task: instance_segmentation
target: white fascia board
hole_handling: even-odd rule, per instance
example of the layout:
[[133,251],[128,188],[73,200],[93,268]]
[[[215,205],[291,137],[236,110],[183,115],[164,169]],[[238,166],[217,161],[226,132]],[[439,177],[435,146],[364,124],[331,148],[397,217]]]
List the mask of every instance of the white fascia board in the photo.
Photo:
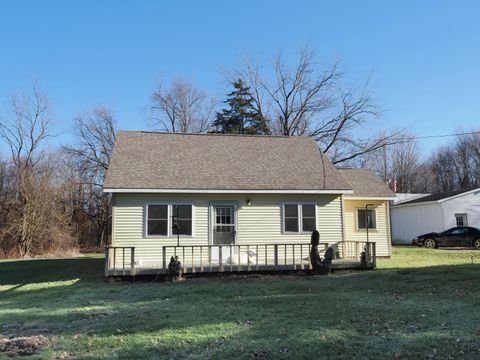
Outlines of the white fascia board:
[[370,197],[352,196],[345,196],[345,200],[375,200],[382,201],[395,200],[396,198],[395,196],[391,197]]
[[193,193],[197,194],[202,193],[224,194],[222,193],[232,194],[236,193],[253,194],[352,194],[353,190],[344,189],[342,190],[232,190],[210,189],[169,189],[127,188],[104,188],[102,192],[109,193]]
[[439,201],[426,201],[426,202],[408,203],[404,203],[396,204],[392,205],[392,208],[397,208],[415,206],[430,205],[439,203]]

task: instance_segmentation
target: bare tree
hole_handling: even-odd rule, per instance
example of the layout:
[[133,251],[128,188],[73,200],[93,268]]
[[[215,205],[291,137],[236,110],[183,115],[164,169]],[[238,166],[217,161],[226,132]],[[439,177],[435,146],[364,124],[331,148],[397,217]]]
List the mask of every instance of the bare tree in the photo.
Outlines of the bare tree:
[[209,129],[214,117],[214,102],[208,99],[206,93],[202,91],[192,82],[177,78],[172,81],[170,88],[165,88],[161,81],[151,97],[152,103],[150,107],[152,113],[153,125],[158,129],[171,132],[190,133],[198,133],[207,131]]
[[316,140],[323,152],[328,154],[333,162],[338,164],[350,160],[367,152],[375,150],[393,142],[398,133],[392,134],[380,139],[364,141],[355,136],[356,131],[367,123],[371,119],[379,115],[379,111],[373,104],[367,90],[367,85],[362,89],[346,89],[341,86],[342,75],[337,62],[323,68],[316,63],[313,53],[307,44],[300,52],[297,63],[292,67],[287,64],[281,53],[274,58],[271,68],[271,74],[262,72],[262,67],[257,63],[248,62],[240,70],[234,71],[232,77],[241,78],[249,87],[255,100],[256,110],[266,118],[271,120],[272,127],[271,132],[278,135],[291,136],[309,136]]
[[455,143],[443,146],[435,150],[428,162],[434,178],[432,185],[436,191],[450,191],[462,189],[468,189],[480,186],[480,133],[474,133],[467,135],[461,135],[457,136]]
[[[107,243],[109,227],[111,220],[111,196],[103,193],[102,189],[116,136],[116,122],[111,109],[101,105],[87,113],[79,116],[74,121],[74,131],[78,142],[77,146],[64,147],[65,151],[73,157],[65,159],[71,163],[67,167],[72,166],[76,168],[76,173],[69,176],[70,182],[75,184],[76,194],[77,211],[74,215],[77,221],[77,235],[85,232],[89,234],[93,232],[85,230],[86,223],[93,222],[96,228],[97,247]],[[85,215],[90,221],[85,222]]]
[[9,170],[10,181],[9,188],[10,195],[5,197],[4,210],[4,227],[2,227],[2,238],[14,243],[20,256],[27,257],[34,248],[48,247],[52,240],[51,234],[56,232],[62,216],[57,199],[54,195],[55,189],[55,182],[53,178],[54,167],[44,147],[45,141],[50,136],[49,127],[51,120],[51,109],[47,97],[38,88],[37,84],[33,84],[31,94],[14,97],[10,100],[10,112],[0,125],[0,138],[6,142],[11,154]]

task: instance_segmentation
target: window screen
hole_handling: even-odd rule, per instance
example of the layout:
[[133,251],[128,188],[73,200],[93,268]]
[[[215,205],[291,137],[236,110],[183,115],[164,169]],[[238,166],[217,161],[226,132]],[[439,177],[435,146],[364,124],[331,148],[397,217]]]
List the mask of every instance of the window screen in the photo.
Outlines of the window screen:
[[177,235],[177,234],[184,235],[192,235],[192,205],[172,205],[172,234]]
[[315,230],[316,228],[315,209],[315,205],[302,205],[302,231],[305,232],[311,232]]
[[298,205],[294,204],[296,205],[285,205],[284,208],[284,228],[285,232],[297,232],[299,231],[298,210]]
[[368,229],[376,229],[376,211],[372,209],[369,209],[367,213],[367,219],[366,216],[366,210],[364,209],[357,209],[357,219],[358,229],[366,229],[366,224],[368,221]]
[[147,212],[148,212],[147,227],[147,235],[157,235],[168,236],[168,205],[148,205]]

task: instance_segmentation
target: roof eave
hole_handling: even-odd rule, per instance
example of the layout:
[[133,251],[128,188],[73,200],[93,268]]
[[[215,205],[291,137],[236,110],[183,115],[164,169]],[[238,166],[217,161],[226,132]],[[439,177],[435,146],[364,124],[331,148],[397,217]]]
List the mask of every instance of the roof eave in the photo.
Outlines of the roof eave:
[[394,196],[346,196],[345,199],[352,200],[386,200],[384,201],[390,200],[394,200],[397,198]]
[[194,194],[207,193],[223,194],[221,193],[231,194],[236,193],[257,194],[336,194],[340,195],[347,194],[352,194],[354,190],[348,189],[170,189],[148,188],[113,188],[105,187],[102,192],[109,193],[190,193]]
[[440,204],[439,203],[438,199],[433,201],[415,202],[410,202],[412,203],[407,202],[395,204],[394,203],[393,207],[397,208],[413,206],[426,205]]

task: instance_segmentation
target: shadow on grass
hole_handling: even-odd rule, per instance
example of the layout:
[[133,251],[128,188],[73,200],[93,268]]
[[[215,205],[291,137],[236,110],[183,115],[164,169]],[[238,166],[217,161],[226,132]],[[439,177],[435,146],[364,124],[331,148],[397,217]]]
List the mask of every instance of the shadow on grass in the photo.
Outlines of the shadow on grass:
[[0,286],[5,285],[17,285],[33,283],[42,283],[71,280],[72,279],[87,279],[85,280],[101,279],[103,275],[103,257],[83,257],[81,258],[45,259],[36,259],[9,261],[0,262]]
[[34,335],[44,328],[57,342],[57,349],[93,359],[103,357],[130,358],[183,357],[204,358],[311,358],[319,355],[353,359],[358,352],[369,358],[402,358],[395,354],[404,354],[406,358],[426,358],[435,350],[450,354],[461,352],[474,359],[477,325],[480,321],[480,314],[474,311],[480,298],[480,265],[444,265],[425,268],[389,269],[378,271],[344,272],[329,277],[309,276],[269,276],[214,278],[187,281],[182,283],[105,283],[102,278],[103,260],[98,258],[77,258],[73,259],[19,261],[0,263],[0,284],[12,286],[5,296],[0,295],[0,332],[16,335]]

